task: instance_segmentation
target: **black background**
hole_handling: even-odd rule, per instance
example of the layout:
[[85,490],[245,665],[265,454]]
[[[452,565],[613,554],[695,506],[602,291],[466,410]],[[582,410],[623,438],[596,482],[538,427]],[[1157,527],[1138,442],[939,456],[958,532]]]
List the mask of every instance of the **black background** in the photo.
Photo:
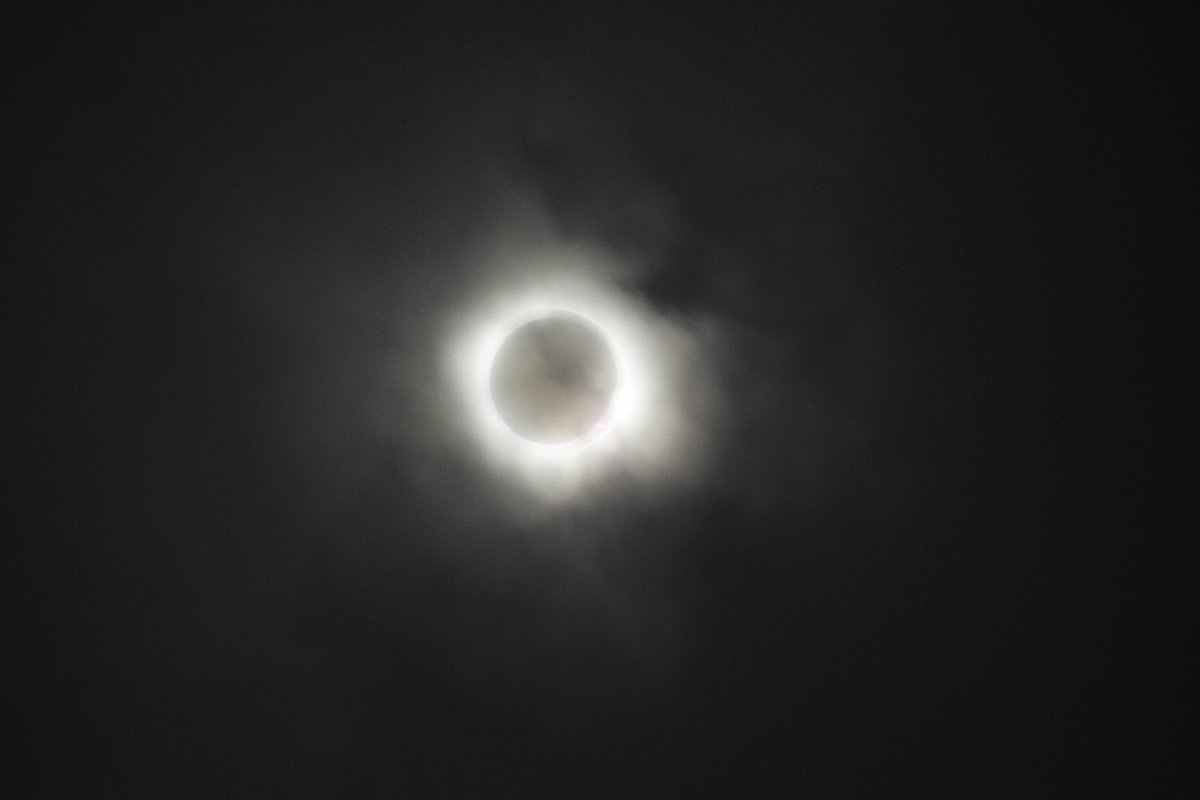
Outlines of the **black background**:
[[[1191,753],[1183,662],[1195,551],[1163,489],[1178,416],[1158,394],[1189,363],[1168,354],[1184,330],[1182,303],[1163,297],[1161,276],[1183,217],[1175,164],[1150,165],[1183,141],[1167,100],[1173,54],[1144,21],[888,6],[644,10],[631,7],[363,11],[300,5],[256,12],[170,5],[150,9],[12,18],[7,33],[10,221],[18,231],[7,300],[11,419],[5,571],[5,781],[20,796],[292,797],[1177,796]],[[620,289],[674,320],[714,319],[738,334],[717,371],[725,414],[699,486],[622,486],[597,503],[522,521],[479,497],[496,476],[433,435],[381,436],[353,412],[367,374],[395,353],[437,353],[436,311],[454,307],[459,277],[489,285],[486,263],[445,278],[440,263],[499,218],[496,180],[541,203],[564,240],[588,242],[641,266]],[[396,418],[426,428],[431,367],[392,396]]]

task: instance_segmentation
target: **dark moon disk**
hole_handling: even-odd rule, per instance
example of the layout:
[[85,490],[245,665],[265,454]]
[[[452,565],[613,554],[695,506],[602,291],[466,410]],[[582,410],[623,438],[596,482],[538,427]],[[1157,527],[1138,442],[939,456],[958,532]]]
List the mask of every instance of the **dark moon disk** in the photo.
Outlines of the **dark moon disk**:
[[519,436],[538,443],[562,443],[582,438],[592,432],[607,410],[616,385],[616,364],[609,344],[600,330],[577,314],[559,311],[550,313],[517,327],[498,349],[491,369],[490,388],[493,401],[501,418]]

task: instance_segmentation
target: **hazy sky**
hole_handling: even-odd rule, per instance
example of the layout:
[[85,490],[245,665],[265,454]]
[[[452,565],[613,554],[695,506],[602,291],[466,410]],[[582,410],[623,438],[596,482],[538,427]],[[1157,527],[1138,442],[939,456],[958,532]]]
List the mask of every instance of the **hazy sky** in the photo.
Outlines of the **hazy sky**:
[[[259,13],[193,9],[27,20],[12,109],[23,136],[13,173],[23,288],[9,334],[27,419],[11,439],[19,522],[9,536],[8,765],[17,796],[306,797],[977,797],[1163,794],[1182,769],[1184,716],[1175,697],[1184,592],[1140,590],[1182,585],[1191,548],[1155,538],[1156,519],[1126,511],[1149,493],[1150,477],[1115,472],[1149,453],[1157,420],[1134,422],[1109,369],[1140,362],[1140,340],[1112,324],[1136,291],[1098,269],[1179,216],[1139,214],[1140,184],[1118,155],[1129,132],[1158,120],[1149,94],[1125,107],[1126,69],[1150,48],[1137,25],[858,5],[719,13],[593,8],[367,13],[310,7]],[[602,442],[546,460],[489,429],[477,379],[495,334],[530,308],[550,305],[586,314],[613,338],[634,398]]]

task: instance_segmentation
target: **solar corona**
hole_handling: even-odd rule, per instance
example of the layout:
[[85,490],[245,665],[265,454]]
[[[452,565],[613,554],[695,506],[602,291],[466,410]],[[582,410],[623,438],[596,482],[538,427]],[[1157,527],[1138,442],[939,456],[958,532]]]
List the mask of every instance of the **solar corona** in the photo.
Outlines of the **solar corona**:
[[462,432],[469,447],[492,468],[547,500],[583,499],[587,491],[613,475],[637,473],[647,479],[668,472],[682,442],[670,364],[680,361],[684,339],[630,296],[578,271],[548,269],[538,272],[535,279],[494,288],[460,310],[447,334],[446,363],[457,391],[455,405],[464,412]]

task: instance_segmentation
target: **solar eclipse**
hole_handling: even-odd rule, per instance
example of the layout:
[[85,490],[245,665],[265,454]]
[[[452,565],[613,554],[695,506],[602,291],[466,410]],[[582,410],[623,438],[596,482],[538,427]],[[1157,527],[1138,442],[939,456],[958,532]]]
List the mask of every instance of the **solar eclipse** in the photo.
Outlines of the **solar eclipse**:
[[461,443],[511,489],[520,487],[550,502],[586,502],[611,486],[633,481],[644,487],[685,484],[704,473],[706,441],[713,428],[713,388],[697,348],[706,340],[617,287],[605,262],[558,250],[548,255],[524,250],[512,259],[494,259],[493,272],[507,275],[447,318],[445,368],[456,395],[444,410],[446,424],[462,431]]
[[507,337],[495,355],[490,374],[490,394],[498,415],[512,431],[527,440],[545,444],[557,444],[585,439],[603,430],[605,417],[616,385],[616,363],[609,344],[600,330],[580,315],[564,311],[552,311],[519,326]]

